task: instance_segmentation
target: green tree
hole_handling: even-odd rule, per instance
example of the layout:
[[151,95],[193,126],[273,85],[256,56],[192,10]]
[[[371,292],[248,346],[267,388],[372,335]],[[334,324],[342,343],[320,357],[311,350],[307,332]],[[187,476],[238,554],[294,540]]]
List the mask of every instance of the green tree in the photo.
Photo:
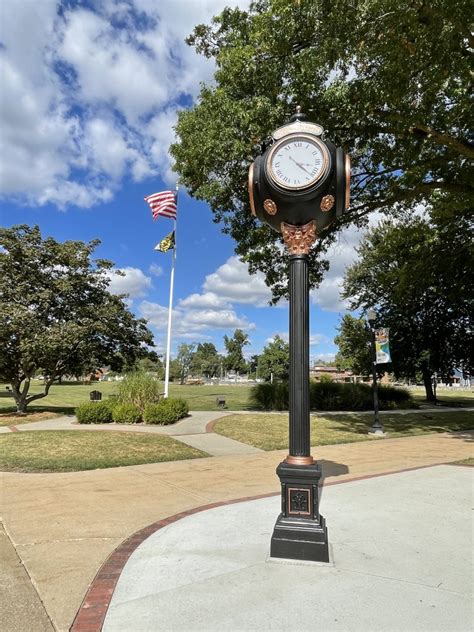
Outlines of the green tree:
[[338,328],[339,333],[334,340],[339,349],[335,359],[336,366],[339,370],[350,371],[357,375],[371,375],[372,365],[370,331],[364,319],[355,317],[349,314],[344,315]]
[[248,370],[251,375],[256,378],[259,377],[258,372],[259,354],[255,354],[250,357],[250,358],[248,362]]
[[221,363],[221,359],[214,344],[212,343],[206,342],[204,343],[199,343],[193,356],[191,368],[193,375],[200,375],[212,378],[218,375],[219,373]]
[[265,346],[259,358],[258,369],[259,367],[259,377],[269,380],[272,374],[274,379],[279,380],[287,380],[289,377],[289,344],[284,341],[280,336],[276,335],[272,341]]
[[164,379],[164,368],[162,360],[160,356],[156,352],[152,352],[148,357],[143,358],[138,361],[137,366],[138,370],[147,373],[154,373],[159,380]]
[[247,365],[243,356],[243,347],[249,344],[248,335],[244,333],[241,329],[235,329],[232,339],[225,335],[224,338],[224,342],[227,353],[226,357],[224,359],[225,368],[236,372],[237,373],[245,372]]
[[[153,345],[152,333],[146,328],[146,321],[134,317],[120,297],[112,295],[107,289],[110,282],[107,272],[113,265],[110,261],[91,258],[100,241],[94,240],[87,244],[79,241],[58,242],[51,237],[43,239],[37,226],[20,225],[0,230],[0,378],[10,383],[18,411],[24,413],[30,403],[46,396],[54,382],[65,375],[76,375],[90,372],[107,365],[114,371],[133,365],[137,359],[148,354],[146,345]],[[29,395],[31,380],[40,371],[45,378],[43,392]]]
[[171,359],[170,360],[170,381],[174,382],[181,379],[181,366],[177,358],[173,358]]
[[450,375],[455,367],[472,374],[473,322],[473,294],[474,244],[470,212],[462,213],[443,208],[440,201],[440,207],[428,218],[414,217],[398,224],[385,221],[370,231],[358,249],[359,260],[347,270],[344,285],[344,296],[350,299],[352,309],[375,307],[378,313],[378,325],[390,328],[390,346],[395,376],[413,379],[421,372],[428,401],[434,400],[431,382],[434,370],[442,375]]
[[176,358],[179,369],[179,373],[180,383],[183,385],[189,373],[193,360],[194,355],[195,343],[191,344],[181,343],[178,348],[177,358]]
[[311,254],[310,283],[315,286],[328,263],[320,259],[342,225],[361,222],[374,208],[392,215],[403,209],[414,209],[420,202],[429,205],[438,191],[449,195],[452,208],[467,207],[472,199],[472,182],[468,161],[474,157],[474,149],[469,135],[472,128],[470,97],[473,40],[466,17],[472,12],[469,0],[371,0],[349,3],[342,0],[255,0],[248,10],[227,8],[208,25],[198,25],[187,41],[200,53],[216,61],[215,83],[203,87],[196,107],[180,113],[177,126],[177,141],[171,148],[180,177],[193,196],[209,203],[222,229],[236,240],[236,253],[249,264],[250,271],[262,270],[276,300],[287,292],[287,256],[281,245],[280,235],[259,223],[250,214],[247,189],[247,171],[261,143],[301,105],[311,119],[324,125],[328,136],[352,155],[353,169],[351,210],[320,237]]

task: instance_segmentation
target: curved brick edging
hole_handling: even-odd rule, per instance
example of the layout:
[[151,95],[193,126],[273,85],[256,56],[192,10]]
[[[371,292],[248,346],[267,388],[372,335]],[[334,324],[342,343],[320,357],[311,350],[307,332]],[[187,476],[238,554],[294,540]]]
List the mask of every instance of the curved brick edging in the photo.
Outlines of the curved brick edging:
[[281,492],[273,492],[271,493],[213,503],[187,510],[158,521],[138,531],[128,538],[112,552],[99,570],[92,582],[70,628],[70,632],[100,632],[117,582],[130,556],[141,543],[160,529],[181,519],[199,512],[223,506],[246,501],[257,500],[277,495]]
[[233,413],[226,413],[208,422],[207,423],[205,427],[205,433],[213,433],[215,424],[222,419],[228,416]]
[[[158,521],[134,533],[117,547],[108,557],[99,570],[90,585],[72,624],[69,632],[101,632],[102,628],[116,585],[129,558],[142,542],[162,528],[183,518],[200,512],[228,505],[267,498],[280,495],[280,491],[258,495],[217,502],[193,508],[173,515]],[[443,465],[453,465],[449,463],[441,462],[432,464],[367,475],[341,480],[328,481],[324,479],[324,486],[329,486],[364,480]]]
[[209,421],[206,425],[205,430],[206,433],[213,433],[214,431],[214,426],[218,420],[222,418],[220,418]]

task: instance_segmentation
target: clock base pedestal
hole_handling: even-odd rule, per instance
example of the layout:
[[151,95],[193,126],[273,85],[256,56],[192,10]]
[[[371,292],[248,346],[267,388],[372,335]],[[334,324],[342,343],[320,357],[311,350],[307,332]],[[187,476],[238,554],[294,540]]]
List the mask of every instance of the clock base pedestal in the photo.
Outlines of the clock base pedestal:
[[321,476],[321,470],[316,462],[309,465],[294,465],[283,461],[276,470],[281,482],[281,490],[282,510],[276,522],[271,541],[270,557],[329,563],[329,550],[327,532],[324,517],[319,514],[319,484]]

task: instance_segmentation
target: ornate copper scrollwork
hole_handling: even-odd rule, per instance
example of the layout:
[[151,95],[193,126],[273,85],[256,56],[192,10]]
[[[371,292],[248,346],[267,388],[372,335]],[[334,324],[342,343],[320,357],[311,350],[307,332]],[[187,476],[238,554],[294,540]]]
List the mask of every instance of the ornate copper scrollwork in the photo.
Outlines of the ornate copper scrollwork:
[[285,244],[290,254],[294,255],[301,254],[307,254],[317,237],[315,221],[312,221],[302,226],[296,226],[282,222],[281,225],[281,230]]

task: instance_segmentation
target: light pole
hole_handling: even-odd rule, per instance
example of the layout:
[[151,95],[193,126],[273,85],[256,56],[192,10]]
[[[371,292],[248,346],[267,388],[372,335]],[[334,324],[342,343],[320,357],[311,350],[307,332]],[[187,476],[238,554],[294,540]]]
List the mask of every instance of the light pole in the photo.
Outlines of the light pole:
[[384,428],[380,421],[379,414],[378,388],[377,385],[377,373],[376,369],[377,365],[376,358],[375,331],[375,322],[378,314],[372,309],[368,309],[366,315],[370,330],[371,346],[372,381],[374,409],[374,421],[372,427],[368,430],[369,434],[380,435],[385,435]]

